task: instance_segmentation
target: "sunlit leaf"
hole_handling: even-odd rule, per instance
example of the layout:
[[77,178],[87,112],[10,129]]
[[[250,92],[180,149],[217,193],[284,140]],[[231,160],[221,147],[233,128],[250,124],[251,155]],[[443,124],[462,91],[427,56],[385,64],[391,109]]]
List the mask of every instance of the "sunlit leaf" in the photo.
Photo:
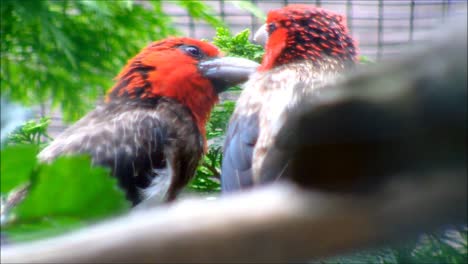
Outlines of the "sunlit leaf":
[[264,51],[263,47],[259,45],[254,44],[249,41],[250,31],[249,29],[246,29],[233,36],[230,31],[226,28],[219,27],[221,28],[217,28],[216,35],[213,39],[213,43],[229,56],[234,56],[247,58],[258,62],[262,59]]
[[112,215],[123,211],[129,208],[129,204],[125,197],[124,192],[116,186],[116,179],[111,177],[108,170],[100,167],[92,167],[89,157],[85,156],[77,156],[75,157],[60,157],[51,164],[45,164],[41,165],[40,170],[34,180],[34,184],[23,202],[17,207],[15,211],[19,219],[27,222],[36,219],[40,219],[46,217],[75,217],[79,219],[92,219]]
[[7,147],[1,151],[0,173],[1,185],[1,193],[6,194],[13,189],[29,181],[32,173],[35,168],[37,164],[36,157],[38,150],[37,146],[31,145],[18,145],[16,146],[11,146]]

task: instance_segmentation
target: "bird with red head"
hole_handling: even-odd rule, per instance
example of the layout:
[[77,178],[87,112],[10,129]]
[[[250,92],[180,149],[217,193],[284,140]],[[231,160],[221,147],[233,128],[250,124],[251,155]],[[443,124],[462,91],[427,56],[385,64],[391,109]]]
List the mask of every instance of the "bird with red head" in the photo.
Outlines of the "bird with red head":
[[309,5],[291,5],[268,12],[266,23],[256,32],[254,37],[255,41],[265,45],[265,54],[258,72],[252,76],[245,85],[229,124],[224,147],[224,158],[222,166],[222,191],[229,192],[249,188],[255,185],[271,182],[282,177],[282,168],[267,177],[259,173],[263,164],[266,152],[270,149],[277,133],[284,123],[288,116],[288,112],[307,94],[319,93],[321,87],[336,80],[341,74],[354,66],[357,60],[357,44],[349,33],[344,16],[324,9]]
[[356,43],[349,34],[345,17],[324,9],[310,6],[296,4],[298,5],[290,5],[284,8],[270,11],[266,23],[256,33],[254,39],[257,42],[266,45],[265,49],[266,53],[262,62],[261,70],[268,70],[278,66],[301,60],[309,60],[316,63],[323,61],[329,62],[326,58],[331,58],[335,60],[338,65],[356,61],[357,49]]
[[61,134],[43,150],[39,153],[38,158],[42,161],[48,162],[62,155],[83,154],[90,154],[93,164],[108,167],[126,193],[129,200],[136,204],[144,199],[152,197],[162,201],[170,201],[175,199],[178,193],[194,175],[197,166],[206,148],[205,126],[211,110],[218,100],[218,93],[247,80],[249,76],[259,65],[247,59],[222,57],[218,48],[209,43],[189,38],[173,37],[151,43],[129,61],[117,77],[116,83],[109,91],[105,101]]

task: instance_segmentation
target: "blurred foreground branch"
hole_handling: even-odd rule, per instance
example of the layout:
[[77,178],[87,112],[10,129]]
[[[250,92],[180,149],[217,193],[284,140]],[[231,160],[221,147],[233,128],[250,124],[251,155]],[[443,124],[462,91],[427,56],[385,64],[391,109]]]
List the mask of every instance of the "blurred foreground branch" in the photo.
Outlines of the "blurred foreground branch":
[[391,190],[371,197],[362,198],[329,195],[307,192],[288,185],[270,186],[246,193],[224,197],[216,201],[190,200],[179,202],[171,206],[140,211],[59,237],[37,242],[2,247],[1,263],[40,263],[123,262],[131,263],[152,262],[164,263],[171,262],[216,263],[228,261],[267,262],[283,262],[325,257],[391,241],[398,238],[405,238],[421,231],[448,223],[460,223],[466,220],[466,183],[440,176],[422,186],[399,186],[396,196]]

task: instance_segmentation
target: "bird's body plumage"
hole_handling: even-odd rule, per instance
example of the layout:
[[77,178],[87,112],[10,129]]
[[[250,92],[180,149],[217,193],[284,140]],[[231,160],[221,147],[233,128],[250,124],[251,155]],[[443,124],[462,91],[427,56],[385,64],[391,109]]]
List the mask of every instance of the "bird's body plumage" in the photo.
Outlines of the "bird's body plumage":
[[[296,63],[280,66],[267,72],[259,72],[251,76],[250,80],[244,85],[249,88],[244,90],[237,102],[237,106],[231,119],[226,136],[222,171],[223,179],[222,183],[223,189],[227,191],[245,188],[258,184],[266,179],[260,179],[259,172],[262,166],[267,149],[271,146],[277,133],[284,123],[288,110],[294,107],[299,100],[310,93],[319,93],[319,88],[326,84],[334,81],[336,71],[327,68],[328,63],[318,67],[311,62],[304,61]],[[281,173],[274,177],[279,179]]]
[[259,184],[272,181],[282,176],[281,170],[267,179],[260,175],[260,170],[263,164],[266,152],[273,145],[273,140],[287,117],[288,110],[294,107],[299,100],[310,93],[318,93],[320,87],[335,80],[336,76],[350,66],[354,64],[356,53],[354,42],[347,34],[347,30],[343,17],[314,7],[299,5],[292,5],[285,8],[271,11],[268,16],[266,27],[269,35],[264,58],[258,72],[253,75],[245,85],[229,124],[225,142],[222,169],[222,185],[223,191],[228,192],[246,188]]
[[[126,189],[128,198],[136,203],[147,196],[143,190],[151,186],[156,178],[159,183],[161,200],[170,200],[174,199],[180,187],[185,185],[191,177],[203,153],[203,137],[194,122],[189,109],[173,99],[161,98],[157,99],[148,99],[147,103],[137,102],[111,102],[99,106],[61,134],[46,148],[40,153],[39,158],[44,161],[50,161],[60,155],[73,154],[88,154],[92,156],[93,164],[109,167],[114,175],[118,178],[121,186]],[[181,176],[181,182],[176,184],[169,179],[173,173]]]

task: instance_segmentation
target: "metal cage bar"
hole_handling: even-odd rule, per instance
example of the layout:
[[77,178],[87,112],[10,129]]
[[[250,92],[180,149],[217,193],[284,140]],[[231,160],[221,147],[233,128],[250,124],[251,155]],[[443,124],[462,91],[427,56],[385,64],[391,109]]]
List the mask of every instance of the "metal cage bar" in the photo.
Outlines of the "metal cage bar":
[[[430,1],[422,0],[384,0],[365,1],[361,0],[316,0],[312,1],[284,0],[248,0],[256,5],[266,13],[271,9],[295,3],[311,4],[332,10],[346,15],[350,32],[357,40],[361,49],[361,54],[373,59],[379,60],[384,57],[392,56],[399,51],[398,46],[420,41],[423,33],[429,31],[449,16],[466,8],[466,0],[434,0]],[[203,1],[214,8],[217,15],[236,33],[246,28],[250,28],[254,32],[260,25],[261,21],[252,14],[233,6],[231,1],[225,0],[210,1]],[[216,31],[207,24],[195,22],[188,14],[179,12],[172,14],[172,10],[168,8],[165,12],[174,17],[175,25],[183,32],[187,32],[191,37],[211,39]]]

